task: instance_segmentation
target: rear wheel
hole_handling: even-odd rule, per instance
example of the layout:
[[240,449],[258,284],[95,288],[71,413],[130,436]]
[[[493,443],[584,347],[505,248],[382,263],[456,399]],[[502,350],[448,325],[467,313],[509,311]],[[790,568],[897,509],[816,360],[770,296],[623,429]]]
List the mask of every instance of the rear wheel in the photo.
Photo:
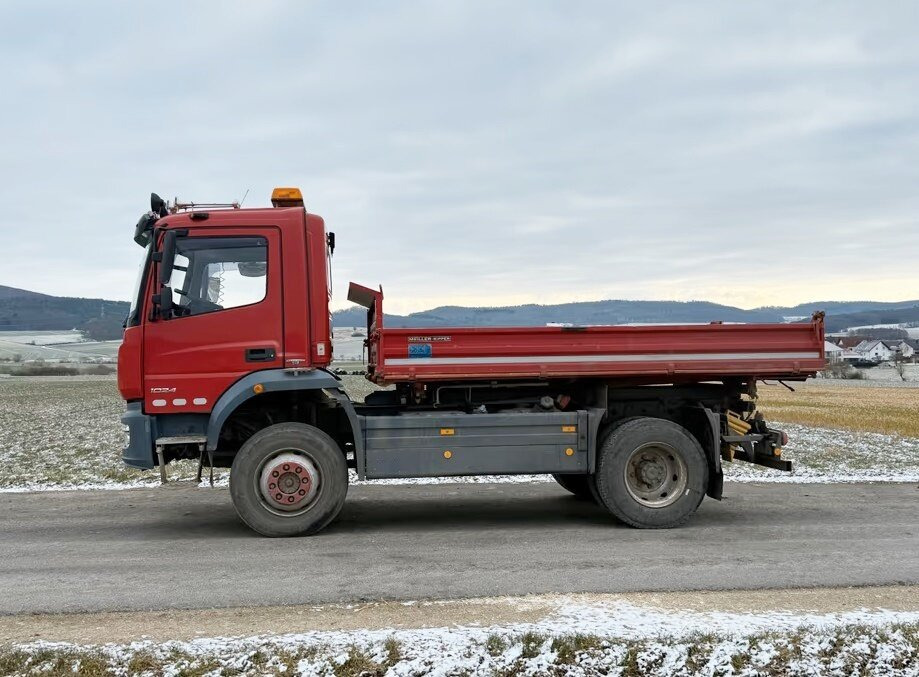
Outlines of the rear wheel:
[[264,536],[287,536],[312,534],[322,529],[336,517],[343,506],[347,490],[348,476],[344,454],[328,435],[314,427],[298,423],[281,423],[261,430],[244,443],[233,461],[230,479],[230,493],[238,515],[246,525]]
[[598,454],[596,489],[601,501],[614,516],[633,527],[644,528],[670,528],[682,524],[695,512],[706,492],[708,479],[708,464],[703,450],[696,439],[682,426],[667,420],[652,418],[636,418],[616,427],[605,440]]
[[593,480],[592,476],[585,474],[553,474],[552,476],[559,485],[580,499],[585,500],[594,500],[593,492],[590,486]]

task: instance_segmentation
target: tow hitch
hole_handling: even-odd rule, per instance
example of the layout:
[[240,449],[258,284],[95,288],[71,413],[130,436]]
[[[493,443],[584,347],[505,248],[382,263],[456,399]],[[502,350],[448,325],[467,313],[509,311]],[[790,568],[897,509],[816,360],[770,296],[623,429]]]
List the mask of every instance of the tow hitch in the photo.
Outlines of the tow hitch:
[[752,420],[745,420],[735,413],[730,411],[722,418],[721,450],[722,459],[732,463],[735,459],[779,470],[790,472],[793,468],[792,462],[782,458],[782,449],[788,440],[787,434],[782,431],[767,428],[761,414],[756,414]]

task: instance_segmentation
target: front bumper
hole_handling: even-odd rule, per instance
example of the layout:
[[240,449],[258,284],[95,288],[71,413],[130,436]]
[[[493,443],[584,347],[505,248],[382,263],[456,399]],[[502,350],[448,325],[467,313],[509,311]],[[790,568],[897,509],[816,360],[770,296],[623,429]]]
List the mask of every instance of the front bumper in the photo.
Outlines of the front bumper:
[[155,467],[154,454],[154,422],[153,417],[147,415],[142,412],[142,402],[127,402],[125,413],[121,416],[121,421],[127,428],[127,441],[122,453],[122,458],[125,464],[132,467],[142,469],[151,469]]

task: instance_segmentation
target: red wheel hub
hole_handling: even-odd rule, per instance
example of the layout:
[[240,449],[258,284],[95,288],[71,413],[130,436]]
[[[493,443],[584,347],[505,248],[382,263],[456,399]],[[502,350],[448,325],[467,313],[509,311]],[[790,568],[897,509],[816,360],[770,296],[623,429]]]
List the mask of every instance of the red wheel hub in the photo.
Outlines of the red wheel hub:
[[284,452],[267,461],[261,471],[259,486],[262,497],[272,508],[288,512],[300,510],[309,505],[317,493],[319,481],[319,473],[314,463],[305,455],[293,452]]

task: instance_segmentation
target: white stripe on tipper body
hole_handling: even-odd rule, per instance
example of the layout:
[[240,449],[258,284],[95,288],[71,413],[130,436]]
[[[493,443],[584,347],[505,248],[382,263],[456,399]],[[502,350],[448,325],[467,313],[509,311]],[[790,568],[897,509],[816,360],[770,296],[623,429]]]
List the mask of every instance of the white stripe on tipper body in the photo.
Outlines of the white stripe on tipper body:
[[627,354],[581,355],[513,356],[451,357],[428,357],[385,359],[384,364],[390,366],[459,365],[525,364],[535,363],[540,364],[569,364],[587,362],[615,363],[648,362],[739,361],[820,359],[819,352],[772,352],[770,353],[696,353],[674,354]]

